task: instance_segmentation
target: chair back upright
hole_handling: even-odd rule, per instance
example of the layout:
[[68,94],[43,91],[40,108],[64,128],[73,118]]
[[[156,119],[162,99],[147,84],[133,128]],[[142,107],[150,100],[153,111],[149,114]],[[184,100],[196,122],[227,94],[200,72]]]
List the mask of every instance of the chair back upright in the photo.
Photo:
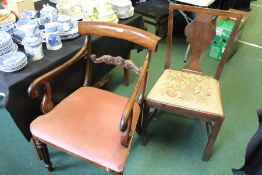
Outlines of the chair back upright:
[[185,31],[186,40],[190,45],[190,51],[188,61],[183,70],[191,71],[197,73],[202,74],[200,63],[200,57],[203,52],[205,48],[207,48],[215,36],[216,30],[213,23],[213,19],[218,16],[235,21],[234,28],[231,34],[226,47],[217,67],[215,73],[214,78],[219,79],[224,66],[226,62],[230,52],[230,48],[234,40],[239,28],[243,14],[235,12],[206,8],[170,3],[169,9],[168,26],[167,44],[166,51],[166,55],[164,69],[169,69],[170,67],[171,56],[172,48],[173,28],[174,22],[174,11],[179,10],[187,12],[194,12],[195,16],[194,20],[186,26]]

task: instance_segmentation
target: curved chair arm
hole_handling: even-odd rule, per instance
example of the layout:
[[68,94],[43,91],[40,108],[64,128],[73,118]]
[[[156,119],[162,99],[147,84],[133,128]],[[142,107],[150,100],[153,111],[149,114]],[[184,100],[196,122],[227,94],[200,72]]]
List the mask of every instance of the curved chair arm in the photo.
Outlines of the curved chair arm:
[[84,44],[80,50],[69,60],[63,64],[48,72],[42,75],[33,81],[30,85],[28,89],[28,94],[31,98],[35,98],[39,96],[39,90],[41,86],[44,88],[44,93],[43,98],[41,104],[41,111],[44,115],[45,114],[53,109],[54,105],[52,101],[51,87],[49,81],[52,78],[63,71],[81,58],[87,53],[88,49],[88,44],[89,40],[88,36],[86,36]]
[[120,130],[123,134],[121,139],[121,143],[122,145],[127,146],[129,145],[129,141],[132,135],[131,134],[132,119],[133,113],[133,107],[136,101],[139,91],[143,94],[145,93],[141,92],[145,90],[145,88],[141,88],[141,87],[148,72],[148,68],[151,56],[151,51],[148,51],[142,68],[136,84],[134,88],[128,101],[122,116],[120,123]]

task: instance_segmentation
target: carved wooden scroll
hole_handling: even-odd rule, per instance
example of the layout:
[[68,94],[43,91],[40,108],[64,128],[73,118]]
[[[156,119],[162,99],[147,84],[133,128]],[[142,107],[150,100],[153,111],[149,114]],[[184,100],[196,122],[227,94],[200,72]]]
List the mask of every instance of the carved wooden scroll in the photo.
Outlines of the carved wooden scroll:
[[199,60],[202,53],[204,49],[208,47],[215,35],[215,29],[213,25],[212,26],[212,21],[213,15],[205,14],[201,13],[197,13],[196,16],[195,20],[187,26],[185,30],[185,34],[187,38],[187,42],[190,44],[191,50],[189,57],[189,61],[185,68],[188,69],[201,72]]
[[101,63],[112,64],[118,66],[122,66],[126,69],[129,70],[133,70],[136,74],[140,74],[141,70],[142,69],[138,67],[133,63],[134,62],[130,60],[126,60],[119,56],[114,57],[110,55],[104,55],[100,57],[98,57],[94,54],[93,53],[90,57],[91,60],[95,63]]

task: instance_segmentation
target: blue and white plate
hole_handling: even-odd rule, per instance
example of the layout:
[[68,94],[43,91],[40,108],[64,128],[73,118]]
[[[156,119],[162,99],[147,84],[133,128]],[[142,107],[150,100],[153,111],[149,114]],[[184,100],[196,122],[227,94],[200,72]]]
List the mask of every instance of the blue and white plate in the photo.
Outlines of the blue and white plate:
[[6,72],[13,72],[22,69],[27,63],[27,59],[26,55],[22,52],[14,52],[16,53],[12,53],[6,54],[0,57],[0,70]]
[[25,60],[20,66],[13,68],[0,68],[0,71],[7,72],[13,72],[18,71],[25,67],[27,64],[27,60]]

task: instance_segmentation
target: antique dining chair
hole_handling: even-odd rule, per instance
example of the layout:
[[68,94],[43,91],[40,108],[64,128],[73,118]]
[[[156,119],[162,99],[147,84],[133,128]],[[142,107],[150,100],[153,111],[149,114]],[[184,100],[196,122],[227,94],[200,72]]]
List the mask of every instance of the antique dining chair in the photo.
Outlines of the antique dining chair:
[[[42,115],[38,117],[31,123],[30,128],[32,135],[33,145],[37,152],[40,159],[44,161],[46,168],[51,171],[52,167],[48,152],[47,144],[67,153],[94,164],[113,174],[123,174],[124,166],[127,158],[138,119],[146,85],[148,69],[152,51],[156,51],[160,38],[148,32],[127,25],[97,22],[79,22],[79,33],[86,37],[83,47],[68,61],[34,80],[28,89],[28,93],[31,98],[36,98],[41,94],[44,89],[41,107]],[[92,63],[100,63],[113,64],[118,66],[122,66],[135,72],[138,76],[137,81],[130,96],[126,97],[101,89],[90,87],[91,67]],[[142,67],[138,67],[130,60],[126,60],[121,57],[117,56],[104,55],[100,57],[91,52],[91,35],[111,37],[126,40],[142,46],[147,49],[147,52]],[[63,71],[81,58],[85,58],[87,62],[85,80],[86,87],[81,87],[68,96],[55,106],[52,101],[50,80],[58,74]]]
[[[182,5],[171,3],[170,2],[168,24],[168,31],[165,62],[163,72],[146,97],[143,107],[143,114],[142,131],[141,144],[145,145],[147,141],[147,130],[149,122],[156,110],[162,110],[172,112],[181,115],[200,119],[205,121],[208,135],[208,141],[203,155],[202,160],[208,160],[210,156],[211,151],[224,119],[224,115],[220,93],[219,78],[225,64],[230,51],[230,47],[236,35],[242,18],[242,14],[238,13],[213,9]],[[223,55],[216,68],[214,76],[208,76],[202,72],[200,64],[200,57],[205,48],[207,48],[217,32],[216,31],[212,21],[218,16],[222,16],[235,21],[234,30],[233,30]],[[195,17],[193,21],[185,27],[185,31],[186,41],[191,45],[191,49],[188,62],[182,70],[171,69],[170,65],[172,46],[173,18],[174,10],[181,10],[195,13]],[[150,108],[157,109],[153,112],[150,112]]]

